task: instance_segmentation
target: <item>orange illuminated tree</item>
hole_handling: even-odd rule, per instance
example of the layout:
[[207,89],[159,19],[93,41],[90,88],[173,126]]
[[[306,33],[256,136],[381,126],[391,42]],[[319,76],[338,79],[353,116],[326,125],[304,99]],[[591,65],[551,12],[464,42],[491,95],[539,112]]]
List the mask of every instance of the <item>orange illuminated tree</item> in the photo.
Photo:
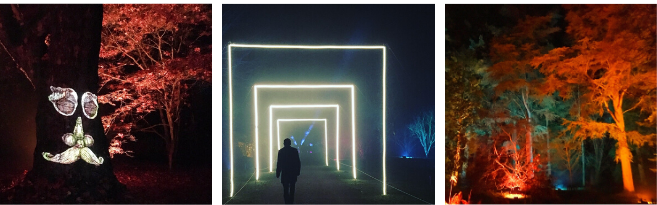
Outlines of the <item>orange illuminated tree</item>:
[[[132,132],[148,132],[156,134],[164,140],[168,156],[169,169],[172,167],[174,154],[178,143],[181,120],[180,114],[192,87],[197,82],[202,81],[207,83],[211,82],[211,44],[207,42],[203,43],[198,39],[209,39],[211,34],[211,6],[190,4],[180,5],[167,4],[163,5],[150,4],[146,5],[104,5],[104,16],[99,68],[100,85],[99,92],[104,94],[98,97],[100,103],[111,105],[114,109],[112,113],[101,117],[107,135],[114,136],[109,150],[113,154],[126,154],[120,145],[130,139],[134,140]],[[158,116],[158,122],[144,119],[151,113]]]
[[524,19],[520,20],[517,25],[505,34],[493,38],[491,45],[490,54],[493,66],[488,69],[491,78],[498,82],[494,89],[496,94],[507,101],[507,107],[512,115],[519,116],[527,127],[524,128],[526,156],[528,162],[533,161],[532,138],[533,127],[535,123],[532,115],[537,107],[539,99],[542,98],[539,81],[540,77],[538,72],[533,69],[530,63],[533,58],[542,54],[543,51],[549,48],[548,36],[553,33],[559,31],[559,28],[550,25],[552,15],[536,17],[528,16]]
[[[630,111],[646,112],[649,116],[642,125],[655,126],[655,100],[656,83],[655,54],[655,20],[656,16],[655,5],[568,5],[566,19],[569,23],[566,31],[574,41],[572,46],[553,49],[547,54],[532,59],[532,65],[546,76],[545,87],[551,91],[558,91],[562,97],[571,98],[577,86],[583,93],[581,97],[583,102],[590,102],[586,105],[582,105],[582,117],[574,121],[566,121],[568,127],[577,138],[601,137],[608,132],[617,142],[616,160],[621,162],[624,190],[634,192],[634,186],[631,168],[632,155],[630,151],[630,144],[642,145],[647,142],[654,144],[655,136],[627,130],[624,114]],[[593,121],[588,116],[593,113],[601,116],[607,112],[614,120],[610,123]],[[585,114],[585,110],[597,111]]]

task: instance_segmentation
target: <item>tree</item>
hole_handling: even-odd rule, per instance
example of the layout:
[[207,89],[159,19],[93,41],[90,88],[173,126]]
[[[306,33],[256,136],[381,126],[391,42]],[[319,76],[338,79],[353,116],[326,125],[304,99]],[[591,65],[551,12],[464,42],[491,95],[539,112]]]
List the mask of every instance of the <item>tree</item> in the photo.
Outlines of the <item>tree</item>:
[[[112,141],[113,154],[125,152],[119,147],[129,139],[134,139],[131,134],[135,132],[150,132],[160,136],[165,142],[168,157],[169,169],[173,167],[173,159],[178,143],[181,119],[180,113],[189,95],[189,91],[196,82],[211,82],[211,59],[210,46],[198,42],[202,38],[207,38],[211,35],[210,20],[210,5],[105,5],[101,50],[100,57],[105,60],[99,67],[101,91],[106,91],[106,94],[99,96],[99,101],[104,104],[109,104],[115,108],[113,112],[102,119],[106,134],[116,135]],[[159,116],[159,123],[149,123],[146,117],[152,113]]]
[[[475,58],[475,51],[462,49],[461,50],[452,52],[446,59],[446,67],[445,71],[446,77],[445,87],[446,107],[445,118],[446,128],[445,133],[446,151],[446,171],[448,171],[448,175],[458,176],[459,168],[462,168],[460,177],[464,178],[468,164],[469,154],[473,152],[469,143],[468,137],[476,136],[475,132],[475,128],[479,119],[478,111],[482,108],[483,88],[481,85],[481,74],[485,73],[486,65],[485,61]],[[460,158],[463,154],[463,159]]]
[[572,176],[573,178],[573,172],[577,169],[581,167],[579,162],[581,157],[580,143],[577,138],[569,137],[562,135],[560,140],[553,143],[555,145],[558,165],[562,170],[564,169],[568,171],[569,181],[569,185],[572,185],[573,181]]
[[533,128],[532,114],[535,110],[534,104],[538,99],[542,97],[538,78],[540,78],[537,71],[533,69],[530,63],[533,57],[541,55],[541,52],[549,47],[547,37],[560,29],[550,25],[552,17],[548,16],[534,17],[529,16],[522,20],[506,34],[493,38],[491,45],[490,54],[493,66],[489,68],[490,77],[496,81],[495,91],[496,95],[506,94],[505,98],[509,101],[507,106],[513,115],[522,117],[521,119],[526,121],[525,136],[527,160],[529,161],[533,160],[532,141],[532,126]]
[[425,157],[427,157],[435,141],[434,115],[432,110],[431,112],[426,112],[421,116],[417,116],[413,122],[407,126],[408,128],[419,140],[424,149]]
[[[98,86],[98,55],[100,44],[100,35],[103,11],[101,5],[0,5],[0,42],[15,62],[18,68],[24,69],[27,77],[33,79],[38,101],[36,119],[36,144],[32,169],[27,173],[23,181],[13,189],[11,203],[91,203],[116,201],[118,196],[125,188],[116,178],[113,172],[111,161],[101,159],[109,159],[108,142],[104,134],[100,117],[97,117],[97,105],[92,101]],[[73,149],[84,147],[85,156],[73,155],[66,163],[62,160],[46,161],[50,158],[44,153],[61,153],[71,149],[72,143],[77,144]],[[88,161],[90,152],[95,155],[94,164]]]
[[500,121],[492,132],[493,143],[490,149],[491,153],[488,159],[492,160],[488,165],[485,172],[482,177],[489,185],[493,185],[495,189],[502,191],[503,190],[507,191],[512,190],[527,191],[531,190],[533,182],[536,180],[533,173],[538,170],[539,158],[535,156],[535,160],[526,160],[526,149],[518,149],[518,146],[512,135],[508,130],[518,130],[517,126],[522,129],[526,126]]
[[545,88],[550,91],[558,91],[563,98],[571,98],[575,85],[584,90],[581,101],[590,102],[587,106],[594,110],[598,116],[609,114],[613,119],[613,123],[597,122],[588,118],[590,113],[582,113],[582,117],[574,121],[567,121],[570,130],[574,130],[575,137],[601,137],[608,131],[611,137],[618,141],[617,146],[616,161],[621,161],[624,189],[632,193],[634,189],[631,167],[631,154],[629,144],[641,145],[647,143],[654,144],[654,134],[648,135],[626,129],[625,113],[638,108],[643,112],[650,113],[646,123],[651,120],[654,127],[655,104],[654,97],[657,84],[655,80],[657,73],[655,69],[655,5],[593,5],[589,6],[574,5],[565,7],[568,11],[566,19],[569,23],[566,32],[575,40],[572,46],[553,49],[547,54],[532,59],[532,65],[546,76]]
[[552,149],[550,147],[550,122],[560,118],[563,116],[567,115],[567,109],[564,108],[570,104],[568,102],[562,101],[557,102],[556,97],[557,99],[556,93],[554,94],[545,96],[541,99],[540,104],[543,109],[537,110],[536,113],[540,116],[542,116],[545,121],[545,132],[534,132],[538,134],[546,137],[547,168],[548,176],[550,176],[552,172],[552,168],[551,153]]
[[611,141],[609,137],[605,136],[606,137],[592,139],[593,150],[589,154],[587,158],[587,164],[593,167],[593,175],[592,180],[593,178],[592,185],[599,185],[602,180],[601,175],[603,171],[609,168],[608,164],[602,162],[608,161],[607,159],[609,151],[611,148]]

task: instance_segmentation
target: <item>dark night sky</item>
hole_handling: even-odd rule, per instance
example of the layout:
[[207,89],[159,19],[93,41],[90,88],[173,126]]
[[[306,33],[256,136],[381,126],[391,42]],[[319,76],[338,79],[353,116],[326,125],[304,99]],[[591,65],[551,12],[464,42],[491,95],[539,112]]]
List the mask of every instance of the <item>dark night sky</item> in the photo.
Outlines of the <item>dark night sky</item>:
[[[477,40],[481,34],[487,44],[493,36],[489,25],[499,29],[510,28],[514,26],[519,20],[529,16],[544,16],[550,14],[555,14],[554,19],[555,25],[563,29],[549,41],[556,46],[561,46],[564,42],[565,33],[564,31],[566,24],[564,20],[565,16],[565,12],[561,5],[516,5],[494,4],[484,5],[470,4],[466,5],[448,4],[445,7],[445,23],[446,33],[451,40],[446,42],[446,52],[465,46],[467,48],[470,44],[470,39]],[[487,49],[481,49],[481,52],[487,52]]]
[[[388,45],[387,71],[388,123],[394,123],[395,128],[404,128],[414,116],[425,110],[433,110],[435,102],[435,5],[280,5],[222,5],[222,35],[223,67],[227,68],[227,46],[229,42],[247,44],[288,44],[311,45]],[[224,69],[224,84],[227,85],[226,71]],[[358,61],[345,57],[344,61]],[[227,102],[227,93],[224,93],[224,102]],[[224,113],[228,112],[226,104]]]

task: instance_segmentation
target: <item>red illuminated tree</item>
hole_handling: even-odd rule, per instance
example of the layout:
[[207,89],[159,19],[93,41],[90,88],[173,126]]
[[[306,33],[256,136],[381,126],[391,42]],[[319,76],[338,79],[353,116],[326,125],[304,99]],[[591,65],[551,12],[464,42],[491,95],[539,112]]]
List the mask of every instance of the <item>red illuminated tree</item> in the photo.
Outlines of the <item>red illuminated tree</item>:
[[525,192],[530,191],[533,183],[536,179],[534,173],[539,171],[539,157],[535,157],[534,160],[527,160],[527,156],[526,149],[518,149],[518,145],[514,139],[515,132],[509,130],[518,130],[522,131],[527,126],[510,123],[510,121],[500,120],[492,131],[492,140],[494,141],[490,148],[491,153],[489,159],[491,160],[486,169],[486,171],[482,176],[489,186],[493,186],[496,190],[504,191],[517,190]]
[[[100,36],[103,10],[101,5],[0,5],[0,41],[5,51],[9,53],[19,68],[25,70],[28,77],[33,79],[38,101],[36,119],[36,144],[32,169],[26,174],[24,180],[11,189],[11,203],[96,203],[100,202],[111,203],[119,200],[118,196],[125,188],[115,177],[108,151],[109,143],[104,134],[100,117],[92,119],[83,116],[81,104],[69,116],[58,113],[48,97],[52,92],[50,86],[70,88],[81,94],[87,91],[94,93],[98,88],[98,56],[100,44]],[[84,129],[83,134],[91,136],[95,142],[88,148],[98,157],[108,159],[96,166],[80,160],[67,164],[46,161],[43,152],[60,153],[71,147],[62,141],[64,134],[74,132],[73,127],[77,125],[76,119],[80,119],[80,127]]]
[[[649,115],[642,125],[655,126],[655,93],[657,85],[655,78],[657,74],[655,67],[655,17],[655,5],[595,5],[589,6],[574,5],[565,7],[568,11],[566,19],[569,23],[566,31],[574,40],[573,46],[553,49],[549,53],[532,60],[532,65],[547,77],[545,87],[551,91],[558,91],[562,97],[571,98],[576,86],[583,90],[582,101],[590,103],[582,104],[582,117],[574,121],[568,121],[568,126],[578,138],[594,137],[598,138],[609,132],[610,136],[618,141],[617,146],[616,160],[621,162],[624,190],[634,192],[634,186],[631,168],[632,155],[630,151],[630,144],[642,145],[646,143],[654,144],[655,136],[628,130],[624,114],[630,111],[640,111]],[[595,114],[601,116],[606,113],[613,117],[613,122],[609,123],[591,120],[588,116]]]
[[[100,57],[104,60],[99,67],[101,91],[107,91],[105,95],[99,96],[99,102],[111,105],[116,109],[102,119],[106,133],[114,135],[111,150],[112,154],[126,153],[120,146],[129,139],[134,139],[132,133],[140,131],[154,133],[162,138],[165,142],[170,169],[172,167],[174,154],[178,143],[181,119],[180,114],[192,87],[197,81],[211,82],[211,59],[210,46],[199,42],[199,38],[207,38],[211,33],[210,21],[211,13],[209,5],[104,5],[105,9]],[[159,123],[148,123],[146,116],[151,113],[159,116]]]

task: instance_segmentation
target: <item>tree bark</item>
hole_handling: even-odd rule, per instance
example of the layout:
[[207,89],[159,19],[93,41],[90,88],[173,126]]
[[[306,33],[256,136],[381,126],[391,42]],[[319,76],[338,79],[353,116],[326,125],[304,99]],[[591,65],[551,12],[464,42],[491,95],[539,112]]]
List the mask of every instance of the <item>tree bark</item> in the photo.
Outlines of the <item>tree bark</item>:
[[634,192],[634,188],[632,172],[631,167],[631,154],[628,143],[626,133],[623,113],[622,106],[622,102],[619,100],[613,100],[614,111],[613,115],[615,116],[616,124],[621,131],[618,137],[618,152],[621,163],[623,180],[624,190],[630,192]]
[[[80,203],[119,202],[118,196],[125,190],[125,186],[119,183],[114,174],[108,150],[109,142],[104,134],[100,116],[90,119],[84,117],[81,96],[85,92],[95,92],[98,87],[98,61],[102,15],[102,5],[0,5],[0,39],[21,66],[34,72],[36,91],[38,102],[36,120],[36,145],[33,166],[21,183],[14,188],[12,203]],[[61,153],[71,147],[62,142],[62,136],[67,133],[72,133],[78,117],[82,117],[82,126],[85,134],[92,136],[95,142],[89,149],[99,157],[103,158],[104,162],[98,166],[87,163],[81,159],[71,164],[62,164],[45,160],[42,153],[47,152],[55,154]],[[57,112],[48,97],[51,93],[50,86],[66,88],[72,88],[78,95],[78,105],[71,116],[65,116]],[[50,39],[46,44],[46,37]]]

